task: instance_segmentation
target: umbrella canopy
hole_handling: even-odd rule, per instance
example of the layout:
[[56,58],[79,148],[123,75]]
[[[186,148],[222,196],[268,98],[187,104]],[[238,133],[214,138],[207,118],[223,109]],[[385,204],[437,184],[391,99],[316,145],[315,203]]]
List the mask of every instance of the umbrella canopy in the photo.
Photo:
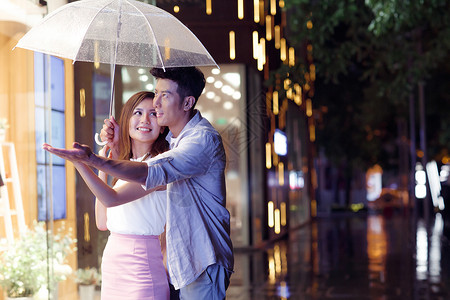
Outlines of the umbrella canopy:
[[78,61],[95,62],[133,66],[166,68],[171,67],[213,65],[217,65],[214,60],[199,40],[188,28],[172,15],[167,12],[152,5],[133,0],[81,0],[64,5],[48,15],[41,22],[35,26],[20,40],[16,46],[22,48]]
[[[16,47],[79,61],[106,63],[111,65],[111,86],[110,115],[113,115],[114,99],[114,70],[116,64],[129,66],[166,68],[172,67],[217,65],[212,57],[194,34],[176,18],[167,12],[152,5],[133,0],[82,0],[66,4],[48,15],[39,23],[31,28],[19,41]],[[103,145],[107,144],[99,141],[97,133],[95,139],[98,145]]]

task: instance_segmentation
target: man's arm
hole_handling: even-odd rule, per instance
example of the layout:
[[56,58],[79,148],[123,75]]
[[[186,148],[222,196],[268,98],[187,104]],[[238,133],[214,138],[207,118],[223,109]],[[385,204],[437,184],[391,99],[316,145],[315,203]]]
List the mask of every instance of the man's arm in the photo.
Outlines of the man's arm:
[[99,156],[93,153],[89,146],[80,144],[74,141],[73,149],[67,149],[55,148],[48,144],[43,144],[43,149],[64,159],[73,162],[78,162],[83,163],[106,173],[117,178],[138,183],[144,186],[148,173],[148,167],[146,163],[142,162],[137,162],[122,160],[114,160]]

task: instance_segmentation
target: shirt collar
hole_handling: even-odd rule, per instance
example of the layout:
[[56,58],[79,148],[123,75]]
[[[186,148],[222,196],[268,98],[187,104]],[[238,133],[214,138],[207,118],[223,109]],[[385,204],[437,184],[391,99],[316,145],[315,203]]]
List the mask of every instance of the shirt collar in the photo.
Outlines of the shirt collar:
[[184,127],[180,133],[177,138],[173,138],[173,135],[171,131],[167,134],[166,139],[169,143],[176,141],[179,137],[183,135],[184,132],[196,126],[203,118],[198,110],[194,110],[195,112],[195,114]]

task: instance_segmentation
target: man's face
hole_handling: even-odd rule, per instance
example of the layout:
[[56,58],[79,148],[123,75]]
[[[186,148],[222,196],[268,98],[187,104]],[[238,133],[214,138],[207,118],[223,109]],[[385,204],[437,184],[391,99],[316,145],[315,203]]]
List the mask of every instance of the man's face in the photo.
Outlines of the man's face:
[[153,103],[155,109],[157,114],[157,121],[159,126],[167,126],[171,130],[177,128],[185,113],[182,107],[182,100],[177,92],[178,84],[172,80],[166,79],[158,79],[156,84],[155,91],[155,97]]

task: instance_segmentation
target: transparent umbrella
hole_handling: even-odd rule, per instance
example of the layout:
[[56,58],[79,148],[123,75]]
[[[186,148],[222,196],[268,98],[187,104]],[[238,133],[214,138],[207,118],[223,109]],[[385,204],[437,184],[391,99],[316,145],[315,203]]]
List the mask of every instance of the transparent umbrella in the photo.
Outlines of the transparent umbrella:
[[16,46],[21,48],[79,61],[106,63],[111,65],[111,91],[110,112],[111,116],[114,100],[114,73],[115,65],[121,65],[147,67],[159,67],[164,69],[168,67],[217,65],[215,61],[195,35],[183,24],[171,14],[155,6],[134,0],[81,0],[64,5],[48,15],[38,24],[32,28],[20,39]]

